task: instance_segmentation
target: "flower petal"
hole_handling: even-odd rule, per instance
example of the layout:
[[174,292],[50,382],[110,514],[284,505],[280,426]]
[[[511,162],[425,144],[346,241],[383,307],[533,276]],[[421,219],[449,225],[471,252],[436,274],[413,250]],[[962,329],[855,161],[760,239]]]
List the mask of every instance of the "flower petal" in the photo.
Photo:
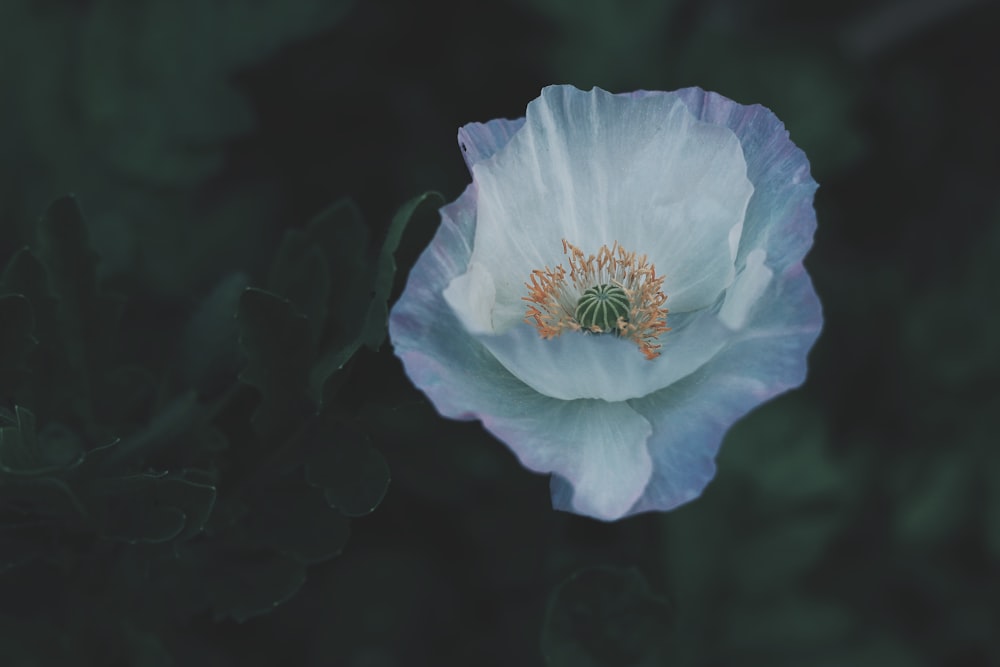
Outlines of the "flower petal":
[[750,312],[750,321],[726,348],[694,374],[660,391],[628,403],[654,425],[649,445],[655,471],[642,498],[629,513],[670,509],[699,496],[715,473],[714,457],[726,432],[736,420],[761,403],[802,383],[805,377],[807,353],[818,336],[822,320],[820,305],[807,273],[800,263],[785,269],[784,274],[771,281],[767,290]]
[[519,378],[544,395],[565,400],[582,399],[599,399],[609,401],[621,401],[646,395],[662,388],[690,374],[712,358],[732,335],[710,310],[680,315],[669,320],[673,329],[662,337],[662,356],[652,360],[646,359],[634,343],[609,335],[570,333],[551,340],[542,340],[534,328],[527,325],[515,328],[502,335],[484,335],[479,338],[498,361]]
[[561,401],[553,399],[546,399],[530,411],[524,411],[498,419],[495,414],[482,420],[490,431],[509,444],[524,466],[536,471],[553,473],[572,487],[572,493],[552,497],[556,508],[605,520],[614,520],[623,517],[642,495],[650,479],[652,463],[646,442],[653,430],[648,421],[625,403],[610,403],[598,400]]
[[707,92],[699,88],[687,88],[676,92],[692,113],[701,120],[722,125],[732,130],[740,141],[747,164],[747,174],[755,189],[747,208],[737,264],[740,268],[751,251],[757,248],[766,248],[769,267],[779,273],[789,266],[800,262],[812,245],[816,224],[813,196],[818,186],[810,174],[809,163],[803,151],[793,144],[782,122],[768,109],[759,105],[744,106],[715,93]]
[[487,429],[507,444],[527,468],[544,473],[552,472],[573,485],[570,510],[610,521],[623,515],[641,497],[653,468],[645,442],[652,431],[649,422],[626,404],[600,401],[562,401],[541,395],[507,371],[473,336],[466,332],[441,294],[469,260],[474,225],[474,190],[470,187],[456,202],[442,210],[442,225],[412,270],[402,296],[392,309],[389,326],[394,347],[412,381],[428,395],[442,416],[458,419],[480,419]]
[[496,119],[483,123],[474,122],[466,125],[459,129],[458,136],[459,144],[470,173],[474,164],[489,158],[509,142],[510,138],[524,125],[525,119],[521,118],[516,120],[502,119]]
[[741,329],[747,321],[750,311],[764,293],[773,276],[773,272],[765,263],[768,254],[762,249],[758,248],[753,250],[747,255],[744,267],[733,284],[727,291],[724,302],[718,316],[724,325],[731,329]]
[[677,97],[667,92],[637,100],[596,89],[585,93],[570,86],[550,86],[528,107],[525,125],[490,158],[473,163],[472,172],[479,191],[473,262],[484,266],[494,278],[497,299],[492,318],[498,334],[521,323],[524,313],[524,284],[532,270],[563,263],[562,242],[564,238],[590,253],[616,241],[628,249],[647,256],[665,278],[672,313],[709,307],[734,277],[735,242],[739,237],[745,208],[752,192],[739,142],[729,129],[697,121]]

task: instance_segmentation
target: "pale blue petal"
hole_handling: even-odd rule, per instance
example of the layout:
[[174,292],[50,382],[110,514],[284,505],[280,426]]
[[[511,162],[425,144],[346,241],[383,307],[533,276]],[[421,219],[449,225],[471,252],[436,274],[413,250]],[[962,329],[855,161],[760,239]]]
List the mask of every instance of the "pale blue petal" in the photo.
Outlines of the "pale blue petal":
[[[565,399],[596,398],[613,401],[640,396],[663,387],[695,370],[718,350],[724,335],[712,321],[689,327],[685,312],[706,312],[733,279],[744,209],[752,192],[739,142],[730,130],[696,121],[678,97],[665,93],[649,97],[639,104],[628,95],[614,95],[598,89],[586,92],[567,86],[552,86],[528,107],[527,123],[511,137],[514,126],[508,122],[465,127],[460,137],[477,161],[471,163],[478,194],[477,229],[469,273],[453,281],[445,294],[467,329],[478,334],[498,332],[480,339],[509,370],[544,395]],[[618,240],[625,248],[648,254],[664,280],[674,331],[664,338],[665,356],[649,362],[635,345],[605,337],[566,335],[554,341],[541,341],[531,326],[524,323],[526,282],[532,270],[565,262],[561,240],[583,244],[586,253]],[[695,337],[682,337],[684,328],[699,332]]]
[[[443,298],[446,287],[469,270],[477,222],[476,184],[442,212],[442,227],[412,272],[406,290],[390,316],[390,334],[409,375],[446,417],[478,420],[511,448],[528,469],[553,473],[552,494],[554,507],[608,520],[644,511],[669,509],[698,496],[715,473],[714,458],[724,434],[736,420],[762,402],[804,381],[807,355],[823,323],[819,304],[801,261],[811,244],[816,222],[811,198],[816,188],[803,153],[791,143],[781,123],[763,106],[745,107],[698,88],[671,93],[637,93],[615,99],[652,100],[655,105],[680,100],[696,118],[728,128],[739,141],[747,175],[754,186],[743,221],[726,236],[728,254],[735,259],[735,278],[713,303],[693,313],[672,313],[669,323],[674,329],[663,337],[663,356],[649,363],[629,344],[612,338],[574,334],[542,342],[531,328],[518,327],[503,336],[470,335]],[[460,138],[469,168],[476,174],[521,132],[521,121],[494,121],[462,127]],[[479,310],[493,286],[470,278],[469,310]],[[530,243],[539,230],[530,226],[518,232]],[[592,388],[613,384],[616,391],[602,394]],[[591,399],[595,396],[613,396],[617,403]],[[547,397],[537,390],[559,388]]]
[[487,429],[508,445],[526,468],[539,472],[556,474],[574,484],[570,511],[606,520],[619,518],[632,507],[644,491],[653,467],[645,443],[651,431],[650,423],[626,404],[600,401],[562,401],[541,395],[507,371],[475,338],[466,332],[442,296],[443,289],[468,264],[474,227],[474,190],[470,187],[456,202],[442,209],[442,225],[412,270],[406,288],[390,314],[389,330],[394,347],[413,383],[426,393],[442,416],[464,420],[479,419]]
[[474,122],[466,125],[459,129],[458,136],[458,141],[468,168],[471,173],[473,165],[490,157],[509,142],[510,138],[524,125],[525,119],[520,118],[515,120],[505,119],[496,119],[483,123]]
[[697,121],[678,98],[664,95],[637,101],[597,89],[585,93],[570,86],[551,86],[528,106],[526,122],[494,156],[474,163],[472,169],[478,192],[477,227],[473,261],[485,267],[492,276],[497,300],[491,320],[499,334],[520,323],[524,315],[525,282],[534,270],[566,262],[561,240],[566,239],[589,254],[617,241],[625,248],[646,255],[664,278],[672,312],[685,312],[710,306],[733,278],[736,247],[746,205],[752,192],[738,139],[729,129]]
[[775,277],[749,315],[750,321],[719,354],[695,373],[663,390],[628,403],[654,425],[649,447],[654,463],[653,476],[643,496],[630,513],[670,509],[699,496],[715,473],[714,457],[726,432],[736,420],[761,403],[802,383],[805,379],[807,354],[818,335],[822,324],[821,308],[808,275],[800,263],[785,269],[784,275]]
[[696,117],[707,122],[720,124],[733,131],[741,143],[747,165],[747,174],[755,189],[747,208],[737,264],[741,268],[747,255],[756,248],[765,248],[768,257],[767,264],[773,271],[782,272],[787,266],[800,262],[811,247],[816,226],[813,196],[818,186],[810,174],[809,163],[803,151],[793,144],[782,122],[768,109],[759,105],[744,106],[715,93],[707,92],[699,88],[688,88],[676,92]]
[[731,331],[722,325],[712,310],[682,314],[668,318],[673,330],[661,336],[662,355],[652,360],[646,358],[635,343],[609,335],[597,335],[586,333],[567,333],[555,339],[543,340],[532,325],[524,325],[498,336],[484,335],[479,338],[501,363],[520,379],[545,395],[566,400],[581,398],[595,398],[610,401],[620,401],[647,395],[683,378],[711,359],[731,336]]

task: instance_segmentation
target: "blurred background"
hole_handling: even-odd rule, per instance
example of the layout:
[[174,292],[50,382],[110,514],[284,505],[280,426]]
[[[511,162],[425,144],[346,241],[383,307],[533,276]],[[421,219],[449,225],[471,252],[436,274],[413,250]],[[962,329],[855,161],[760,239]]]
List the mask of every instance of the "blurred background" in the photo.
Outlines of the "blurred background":
[[[31,406],[48,447],[77,447],[88,465],[111,436],[145,443],[123,463],[100,520],[67,519],[78,496],[91,518],[98,474],[57,462],[45,475],[0,460],[0,662],[7,665],[617,666],[697,665],[910,667],[1000,665],[1000,309],[1000,126],[992,99],[1000,69],[1000,6],[976,0],[894,0],[803,3],[784,0],[502,0],[494,3],[321,0],[0,0],[0,267],[26,244],[44,249],[67,214],[53,199],[74,192],[97,263],[94,295],[117,295],[123,304],[114,345],[122,367],[144,369],[94,393],[93,419],[71,397],[58,404],[0,387],[8,428],[26,433],[21,405]],[[456,128],[468,122],[516,116],[550,82],[624,91],[698,86],[774,110],[809,157],[817,181],[819,230],[807,263],[824,306],[826,326],[812,354],[807,385],[754,411],[729,433],[720,453],[718,476],[700,499],[675,511],[607,524],[551,511],[547,478],[528,472],[477,424],[444,421],[406,378],[388,343],[358,352],[327,392],[360,448],[358,469],[387,469],[392,483],[365,508],[332,517],[337,542],[299,496],[243,493],[273,461],[267,429],[246,427],[258,394],[228,387],[242,366],[231,321],[243,286],[274,287],[277,249],[336,201],[361,243],[361,264],[375,265],[397,208],[426,190],[454,199],[470,180],[456,143]],[[393,295],[438,222],[430,201],[401,237]],[[184,492],[161,484],[137,506],[122,489],[154,469]],[[167,526],[183,501],[205,514],[195,529],[153,529],[151,517]],[[320,464],[308,458],[305,478],[329,500],[338,483],[315,483]],[[332,295],[352,284],[347,264],[330,266]],[[241,520],[268,535],[226,533]],[[192,494],[219,489],[214,511]],[[302,531],[276,537],[290,521]],[[46,209],[55,227],[37,227]]]

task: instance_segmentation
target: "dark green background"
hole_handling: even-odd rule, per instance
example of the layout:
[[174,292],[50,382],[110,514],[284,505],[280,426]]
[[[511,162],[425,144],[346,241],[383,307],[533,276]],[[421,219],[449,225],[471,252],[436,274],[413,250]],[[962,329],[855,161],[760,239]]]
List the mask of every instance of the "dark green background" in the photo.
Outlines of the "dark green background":
[[[806,3],[781,0],[506,0],[494,3],[320,0],[0,0],[0,267],[25,243],[46,253],[36,222],[56,196],[75,192],[84,215],[104,291],[128,298],[116,333],[118,362],[143,367],[148,403],[132,411],[129,392],[94,397],[104,421],[73,423],[73,398],[33,397],[38,423],[90,451],[114,436],[156,432],[159,452],[132,456],[115,475],[196,469],[178,488],[212,487],[254,535],[222,538],[224,519],[165,542],[135,538],[176,516],[174,490],[113,492],[98,529],[70,525],[0,475],[0,664],[39,665],[657,666],[895,666],[1000,664],[1000,314],[1000,125],[994,100],[1000,68],[1000,15],[994,2],[934,0]],[[463,123],[516,116],[550,82],[623,91],[696,85],[773,109],[808,155],[819,184],[817,241],[807,261],[826,314],[805,387],[757,410],[732,429],[721,450],[718,476],[700,499],[674,512],[606,524],[550,510],[547,479],[527,472],[476,423],[445,422],[408,382],[389,345],[360,351],[334,381],[339,425],[323,437],[363,444],[326,468],[309,456],[285,460],[267,426],[248,422],[259,395],[236,382],[241,350],[251,349],[250,386],[289,386],[293,375],[267,376],[269,349],[291,350],[307,331],[239,346],[229,322],[242,286],[269,287],[279,241],[344,196],[356,201],[373,241],[367,245],[352,213],[358,251],[329,263],[331,321],[363,320],[371,270],[396,208],[427,189],[455,198],[469,181],[454,135]],[[368,516],[324,524],[301,494],[344,489],[344,479],[378,479],[380,462],[365,442],[381,451],[393,478],[381,506]],[[394,294],[434,229],[435,216],[418,211],[401,241]],[[257,315],[269,323],[294,317],[262,296]],[[273,463],[282,482],[261,496],[252,485]],[[277,425],[302,407],[290,399],[270,406]],[[198,314],[220,325],[190,338]],[[107,341],[112,333],[89,330],[66,339]],[[3,351],[14,360],[20,339],[11,334]],[[215,351],[210,361],[193,362],[191,349]]]

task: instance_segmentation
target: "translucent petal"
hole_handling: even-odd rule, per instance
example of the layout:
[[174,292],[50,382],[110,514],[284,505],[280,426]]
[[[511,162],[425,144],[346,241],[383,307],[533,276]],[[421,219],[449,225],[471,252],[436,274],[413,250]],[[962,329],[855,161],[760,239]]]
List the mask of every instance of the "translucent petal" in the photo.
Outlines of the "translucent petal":
[[[812,198],[818,186],[810,174],[808,160],[802,150],[793,144],[782,122],[768,109],[759,105],[744,106],[715,93],[707,92],[699,88],[687,88],[676,92],[693,114],[701,120],[722,125],[733,131],[741,143],[747,166],[747,174],[755,189],[747,208],[736,266],[742,267],[748,254],[756,248],[765,248],[769,268],[780,273],[788,266],[800,262],[812,244],[817,221]],[[641,92],[636,97],[654,96],[659,93]]]
[[725,326],[734,330],[741,329],[746,323],[751,311],[765,291],[773,276],[773,272],[765,263],[767,255],[763,249],[758,248],[751,251],[747,256],[744,267],[733,284],[727,291],[723,305],[718,314],[719,318]]
[[458,130],[458,141],[470,173],[474,164],[490,157],[510,141],[511,136],[524,125],[525,119],[521,118],[516,120],[496,119],[483,123],[469,123]]
[[641,496],[653,469],[645,442],[652,430],[648,421],[624,403],[597,401],[562,401],[541,395],[510,373],[472,336],[466,332],[441,293],[469,261],[474,220],[474,195],[471,187],[456,202],[442,210],[442,226],[411,272],[405,290],[390,314],[390,334],[396,351],[412,381],[425,392],[442,415],[457,419],[480,419],[486,428],[507,444],[527,468],[544,473],[553,472],[573,485],[570,510],[605,520],[621,517]]
[[665,286],[673,313],[709,307],[733,279],[735,251],[745,209],[753,189],[748,179],[739,142],[729,129],[697,121],[675,95],[664,93],[637,100],[596,89],[585,93],[570,86],[551,86],[528,106],[526,123],[490,158],[473,163],[473,174],[478,190],[477,224],[473,260],[492,274],[497,297],[491,321],[499,334],[521,323],[524,313],[524,284],[532,270],[564,263],[561,240],[565,238],[588,253],[615,242],[646,256],[666,278]]
[[649,447],[655,465],[652,478],[643,496],[630,513],[670,509],[699,496],[715,473],[714,457],[726,432],[734,422],[754,407],[778,394],[801,384],[805,377],[807,353],[818,335],[822,321],[820,305],[808,276],[799,263],[789,267],[772,281],[752,312],[749,322],[718,355],[692,375],[660,391],[628,403],[654,425]]
[[594,398],[610,401],[620,401],[642,396],[662,388],[690,374],[715,355],[732,335],[711,310],[674,316],[669,320],[673,329],[660,337],[663,344],[661,357],[651,360],[646,359],[635,343],[606,334],[567,333],[555,339],[543,340],[532,326],[519,326],[501,335],[484,335],[479,338],[497,360],[523,381],[545,395],[566,400]]

